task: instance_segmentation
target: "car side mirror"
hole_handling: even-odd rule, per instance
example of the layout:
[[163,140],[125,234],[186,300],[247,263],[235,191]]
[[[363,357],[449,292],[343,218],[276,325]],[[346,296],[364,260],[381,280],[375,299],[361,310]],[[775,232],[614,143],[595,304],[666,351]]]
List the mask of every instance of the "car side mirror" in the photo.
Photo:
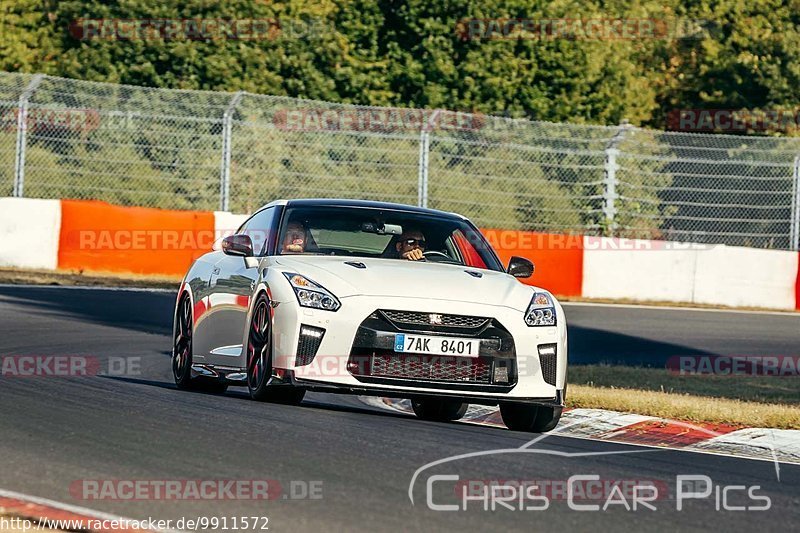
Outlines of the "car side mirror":
[[250,236],[243,234],[236,234],[225,237],[222,241],[222,250],[224,254],[233,256],[250,257],[254,256],[253,249],[253,245]]
[[528,278],[532,276],[535,268],[534,264],[529,260],[525,258],[517,256],[512,256],[507,269],[507,273],[518,278]]

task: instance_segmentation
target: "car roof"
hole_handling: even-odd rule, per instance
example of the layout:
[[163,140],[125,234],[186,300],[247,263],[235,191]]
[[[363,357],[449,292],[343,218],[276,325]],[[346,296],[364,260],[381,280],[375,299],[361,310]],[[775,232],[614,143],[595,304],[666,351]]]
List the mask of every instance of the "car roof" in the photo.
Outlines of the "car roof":
[[345,207],[368,208],[402,211],[411,213],[430,214],[442,216],[453,217],[466,220],[465,216],[455,213],[396,203],[365,200],[347,199],[308,198],[304,199],[278,200],[271,202],[261,209],[274,205],[284,205],[290,207],[321,207],[325,206],[338,207]]

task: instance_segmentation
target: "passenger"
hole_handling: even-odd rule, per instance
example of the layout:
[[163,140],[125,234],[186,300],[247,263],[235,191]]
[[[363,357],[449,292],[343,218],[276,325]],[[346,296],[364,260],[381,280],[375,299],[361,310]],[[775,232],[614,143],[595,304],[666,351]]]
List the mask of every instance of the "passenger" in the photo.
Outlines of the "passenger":
[[286,232],[283,239],[281,253],[284,254],[300,254],[305,252],[306,244],[306,230],[302,223],[295,221],[293,221],[288,224]]

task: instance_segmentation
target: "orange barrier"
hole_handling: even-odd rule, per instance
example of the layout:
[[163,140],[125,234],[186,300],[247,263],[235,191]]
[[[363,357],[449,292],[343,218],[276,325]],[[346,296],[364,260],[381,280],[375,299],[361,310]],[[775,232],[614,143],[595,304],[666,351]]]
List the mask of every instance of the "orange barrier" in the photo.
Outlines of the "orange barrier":
[[98,201],[61,200],[61,223],[58,256],[58,268],[90,271],[164,275],[184,275],[194,259],[210,250],[215,238],[214,212],[200,212],[117,206]]
[[533,277],[520,280],[529,285],[534,285],[544,288],[557,295],[564,296],[580,296],[582,291],[583,271],[583,237],[579,235],[565,235],[530,232],[514,230],[482,229],[481,231],[498,254],[503,264],[507,266],[511,256],[521,256],[530,260],[536,265]]

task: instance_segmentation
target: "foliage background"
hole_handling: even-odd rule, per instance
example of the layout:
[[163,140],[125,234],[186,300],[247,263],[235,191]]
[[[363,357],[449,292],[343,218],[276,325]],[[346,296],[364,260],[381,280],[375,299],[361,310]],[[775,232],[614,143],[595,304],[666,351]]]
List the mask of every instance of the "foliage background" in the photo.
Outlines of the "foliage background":
[[[0,0],[0,70],[43,73],[85,80],[170,88],[253,92],[367,105],[439,108],[560,122],[617,125],[623,117],[633,124],[663,128],[669,109],[716,108],[770,109],[797,106],[800,83],[800,0],[554,0],[494,0],[481,2],[458,0],[250,0],[161,2],[157,0],[80,1],[32,0]],[[691,38],[617,41],[557,40],[464,40],[456,29],[464,18],[649,18],[668,21],[705,21],[705,31]],[[272,40],[163,41],[79,40],[69,32],[69,24],[82,18],[146,19],[155,18],[278,19],[285,30]]]

